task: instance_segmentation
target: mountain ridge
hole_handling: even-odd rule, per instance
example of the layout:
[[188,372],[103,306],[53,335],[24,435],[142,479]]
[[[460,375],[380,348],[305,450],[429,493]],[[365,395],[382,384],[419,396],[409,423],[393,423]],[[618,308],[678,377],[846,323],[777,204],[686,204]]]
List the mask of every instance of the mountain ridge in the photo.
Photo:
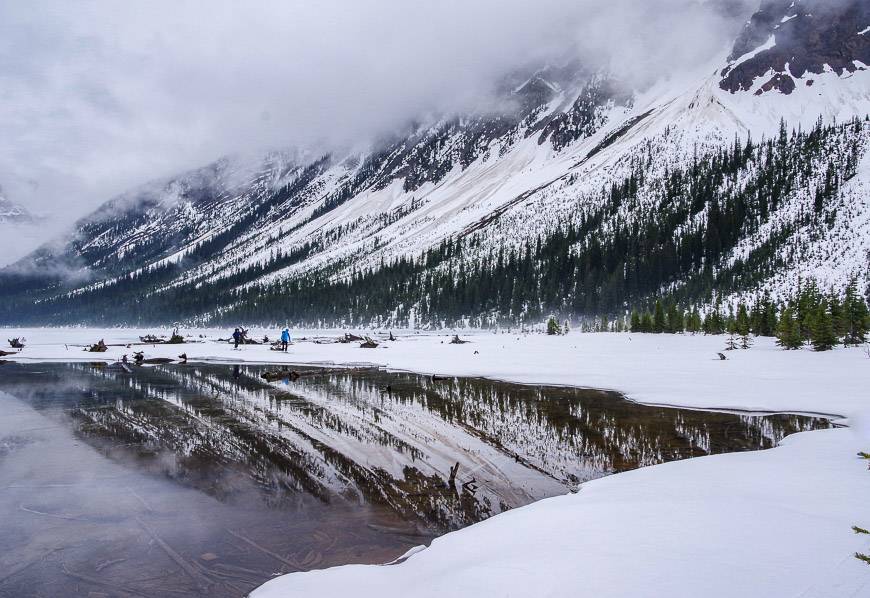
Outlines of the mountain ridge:
[[[44,248],[17,269],[30,272],[24,285],[48,305],[62,305],[66,297],[91,297],[103,320],[134,321],[143,301],[181,289],[220,288],[225,295],[216,302],[201,301],[200,314],[186,314],[206,322],[250,291],[303,279],[328,284],[402,260],[420,260],[435,247],[471,238],[483,248],[464,262],[473,269],[495,248],[515,249],[578,221],[601,201],[599,191],[633,176],[641,159],[650,163],[644,174],[661,186],[670,170],[683,170],[695,160],[708,160],[740,140],[782,138],[781,123],[799,130],[816,130],[816,121],[831,124],[870,114],[870,76],[863,61],[864,41],[854,45],[850,28],[865,17],[860,3],[846,2],[834,29],[828,21],[812,18],[811,2],[786,3],[768,0],[745,28],[725,65],[662,82],[645,91],[630,93],[611,75],[574,66],[559,73],[542,69],[506,91],[516,110],[502,114],[445,118],[369,151],[344,155],[295,155],[276,153],[249,163],[228,158],[109,203],[79,224],[75,235],[58,250]],[[853,175],[840,166],[836,176],[850,175],[831,201],[849,199],[852,210],[841,207],[827,235],[857,229],[861,241],[849,249],[848,267],[829,276],[822,257],[806,266],[832,284],[860,272],[864,240],[870,237],[862,195],[870,163],[858,155]],[[752,46],[778,25],[817,36],[835,31],[839,37],[824,44],[858,56],[850,61],[826,67],[807,62],[803,71],[773,68],[795,47],[779,34]],[[113,314],[97,296],[111,296],[113,286],[135,279],[142,283],[142,301],[126,304],[127,314]],[[84,286],[32,275],[50,264],[91,274],[91,282]],[[802,189],[787,189],[788,204],[798,211],[819,182],[808,176]],[[801,276],[794,265],[771,275],[765,286],[774,291]],[[841,141],[866,150],[866,129],[853,125],[853,137]],[[805,253],[828,242],[797,237]],[[747,228],[744,243],[758,246],[766,241]],[[812,57],[824,56],[811,45],[799,44]],[[711,300],[705,294],[684,299],[701,303]],[[625,310],[625,304],[603,307],[611,311]],[[728,267],[736,253],[715,267]],[[12,320],[16,316],[9,310],[1,318]],[[717,202],[731,201],[725,194]]]

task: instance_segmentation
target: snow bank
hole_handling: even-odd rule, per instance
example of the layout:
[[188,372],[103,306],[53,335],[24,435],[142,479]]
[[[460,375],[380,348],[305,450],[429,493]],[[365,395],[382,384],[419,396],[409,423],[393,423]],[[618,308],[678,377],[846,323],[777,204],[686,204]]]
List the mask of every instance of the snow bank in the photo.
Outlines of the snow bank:
[[[301,596],[598,596],[858,596],[870,589],[870,568],[853,558],[854,551],[870,551],[870,545],[849,530],[852,524],[870,528],[870,473],[855,452],[870,449],[870,361],[862,349],[840,349],[827,353],[780,351],[770,339],[757,339],[752,350],[729,352],[727,361],[718,360],[724,337],[572,333],[564,337],[480,333],[466,336],[469,344],[450,345],[448,335],[404,333],[374,349],[360,349],[358,344],[321,344],[299,340],[286,355],[253,345],[238,351],[209,339],[230,334],[226,331],[184,331],[207,337],[197,344],[144,347],[147,357],[176,356],[184,351],[191,360],[336,364],[373,363],[396,369],[446,375],[483,376],[523,383],[573,385],[620,390],[637,401],[690,407],[824,413],[845,416],[852,427],[792,436],[778,449],[757,453],[722,455],[657,466],[585,483],[578,494],[542,501],[441,538],[401,564],[390,566],[349,566],[281,577],[256,590],[254,598]],[[135,349],[124,346],[146,332],[131,330],[38,329],[7,331],[7,336],[25,336],[29,343],[16,360],[113,360]],[[117,345],[104,354],[89,354],[74,346],[102,339]],[[324,332],[296,331],[293,338],[323,336]],[[276,331],[251,330],[252,337],[276,336]]]
[[837,430],[799,435],[773,451],[696,459],[628,472],[585,484],[579,494],[545,500],[437,539],[430,547],[396,566],[349,566],[282,577],[263,585],[251,598],[284,598],[290,596],[454,597],[461,596],[545,597],[554,596],[636,597],[833,596],[858,596],[862,585],[870,583],[870,571],[850,555],[863,546],[849,529],[858,513],[868,514],[865,501],[870,491],[870,475],[853,456],[849,434]]

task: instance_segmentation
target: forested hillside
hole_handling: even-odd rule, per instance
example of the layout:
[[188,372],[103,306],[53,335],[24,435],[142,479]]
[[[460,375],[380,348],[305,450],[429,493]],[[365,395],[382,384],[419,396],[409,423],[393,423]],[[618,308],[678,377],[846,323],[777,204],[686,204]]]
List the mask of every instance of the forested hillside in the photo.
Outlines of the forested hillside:
[[817,125],[808,131],[790,130],[784,122],[777,138],[757,141],[735,139],[731,145],[694,158],[686,167],[653,168],[657,147],[652,141],[633,154],[628,175],[590,196],[574,198],[575,212],[550,233],[534,235],[512,246],[490,242],[488,228],[450,237],[415,257],[399,259],[341,275],[344,264],[268,284],[254,283],[267,274],[304,260],[314,249],[311,243],[286,254],[277,251],[270,258],[215,281],[174,286],[152,293],[210,251],[205,243],[182,263],[169,263],[120,278],[112,284],[30,304],[25,296],[0,308],[3,320],[28,312],[30,322],[64,323],[70,318],[89,323],[115,323],[118,313],[130,314],[129,323],[195,321],[200,323],[277,322],[400,326],[410,324],[436,326],[444,324],[507,325],[539,321],[551,312],[562,318],[618,317],[634,308],[646,308],[659,298],[687,309],[712,305],[718,298],[760,293],[777,274],[800,268],[805,258],[794,240],[802,236],[814,239],[813,251],[832,241],[843,214],[857,208],[843,189],[855,178],[870,141],[870,121],[856,119],[843,125]]
[[0,272],[0,324],[273,323],[394,326],[509,325],[540,321],[548,315],[577,320],[617,319],[660,302],[703,311],[765,295],[779,302],[807,280],[841,291],[854,279],[862,296],[870,290],[870,74],[865,61],[870,44],[870,8],[852,0],[832,6],[818,0],[792,2],[766,1],[740,34],[727,61],[681,83],[667,79],[637,90],[615,73],[588,67],[575,60],[516,73],[502,83],[499,110],[437,117],[355,151],[326,153],[293,149],[245,159],[226,157],[202,168],[144,185],[106,203],[63,237]]

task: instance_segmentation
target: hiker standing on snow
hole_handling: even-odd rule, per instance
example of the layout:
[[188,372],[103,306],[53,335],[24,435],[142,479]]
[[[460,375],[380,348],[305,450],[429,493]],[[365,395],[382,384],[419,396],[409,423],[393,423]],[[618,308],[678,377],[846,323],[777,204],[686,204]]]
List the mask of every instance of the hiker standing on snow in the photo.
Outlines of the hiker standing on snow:
[[234,349],[237,350],[242,339],[242,335],[239,329],[240,328],[235,328],[234,332],[232,336],[232,337],[234,341]]
[[287,352],[288,348],[288,345],[290,341],[290,335],[289,330],[286,326],[281,333],[281,343],[282,351]]

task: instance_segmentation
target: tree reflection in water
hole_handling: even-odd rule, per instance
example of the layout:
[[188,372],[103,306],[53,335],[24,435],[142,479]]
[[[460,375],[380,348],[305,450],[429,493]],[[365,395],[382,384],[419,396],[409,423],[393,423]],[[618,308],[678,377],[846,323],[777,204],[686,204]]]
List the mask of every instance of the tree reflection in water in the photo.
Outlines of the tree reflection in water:
[[[503,511],[571,490],[582,482],[609,474],[672,460],[717,453],[770,448],[791,433],[829,426],[828,420],[794,415],[761,416],[644,406],[625,400],[616,394],[591,390],[526,386],[475,379],[434,380],[429,377],[371,369],[347,371],[304,369],[300,378],[269,384],[259,378],[266,366],[178,365],[137,368],[130,374],[91,364],[5,365],[0,388],[64,427],[112,466],[158,485],[137,496],[135,538],[161,544],[163,533],[178,547],[199,555],[203,542],[223,546],[219,563],[198,562],[214,596],[224,588],[218,565],[243,589],[266,580],[272,570],[306,569],[344,563],[384,560],[448,530],[460,528]],[[84,506],[67,497],[43,495],[41,512],[83,510],[99,501],[91,496]],[[95,543],[112,536],[95,515],[70,523],[93,524],[84,538]],[[96,576],[94,546],[78,555],[78,567]],[[70,575],[44,576],[46,588],[66,588]],[[203,583],[182,566],[180,574],[197,594]],[[37,537],[33,529],[0,524],[8,533]],[[105,498],[120,489],[92,484],[91,492]],[[168,500],[162,519],[147,502]],[[130,552],[131,538],[116,538],[116,550]],[[138,583],[117,566],[123,585]],[[167,581],[149,588],[152,594],[172,585]],[[456,462],[460,465],[453,484],[447,482]],[[0,514],[15,508],[0,499]],[[132,506],[117,517],[129,521]],[[167,557],[159,553],[127,559]]]

